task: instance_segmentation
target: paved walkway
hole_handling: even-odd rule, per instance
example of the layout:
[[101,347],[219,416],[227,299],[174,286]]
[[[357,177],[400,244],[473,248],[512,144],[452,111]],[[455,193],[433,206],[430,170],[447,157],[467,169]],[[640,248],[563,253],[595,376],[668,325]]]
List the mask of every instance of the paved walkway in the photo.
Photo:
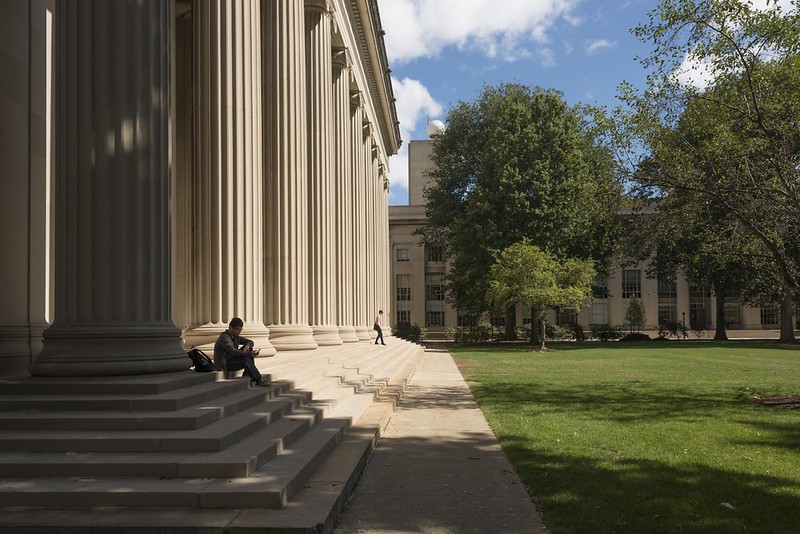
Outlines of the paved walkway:
[[450,355],[443,351],[430,351],[425,353],[409,386],[390,422],[356,488],[352,501],[342,516],[335,532],[339,534],[389,534],[412,533],[437,534],[533,534],[546,532],[539,515],[501,448]]

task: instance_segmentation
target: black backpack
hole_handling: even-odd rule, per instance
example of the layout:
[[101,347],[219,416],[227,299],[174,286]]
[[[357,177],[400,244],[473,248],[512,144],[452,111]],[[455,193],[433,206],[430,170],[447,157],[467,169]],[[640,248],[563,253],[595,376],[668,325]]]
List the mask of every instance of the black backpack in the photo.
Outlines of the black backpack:
[[215,368],[213,361],[204,352],[193,347],[187,354],[193,363],[193,367],[196,372],[212,372]]

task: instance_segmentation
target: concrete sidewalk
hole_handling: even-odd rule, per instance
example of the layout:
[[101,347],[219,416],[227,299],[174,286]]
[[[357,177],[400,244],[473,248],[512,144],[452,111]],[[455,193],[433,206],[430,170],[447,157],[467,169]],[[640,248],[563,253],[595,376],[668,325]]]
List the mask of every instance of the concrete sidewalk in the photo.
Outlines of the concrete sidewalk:
[[455,534],[530,534],[546,532],[538,512],[502,450],[449,353],[435,350],[425,353],[411,381],[357,486],[351,502],[342,515],[335,531],[339,534],[385,534],[398,533]]

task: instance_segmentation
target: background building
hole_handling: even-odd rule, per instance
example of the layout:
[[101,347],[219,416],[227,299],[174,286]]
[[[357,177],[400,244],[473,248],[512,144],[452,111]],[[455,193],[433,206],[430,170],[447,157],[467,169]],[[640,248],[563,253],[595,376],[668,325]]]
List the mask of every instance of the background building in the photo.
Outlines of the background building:
[[[390,206],[389,212],[392,259],[392,294],[394,298],[394,314],[391,319],[393,325],[404,321],[427,328],[429,338],[444,338],[446,329],[461,326],[461,317],[445,300],[443,276],[447,269],[439,250],[425,245],[415,231],[425,223],[425,201],[423,193],[428,184],[426,173],[432,164],[430,159],[435,139],[444,129],[440,121],[432,121],[428,132],[431,139],[410,141],[408,148],[409,174],[409,206]],[[716,298],[708,288],[691,286],[682,276],[674,283],[649,278],[645,275],[647,264],[640,264],[612,269],[611,275],[597,279],[594,303],[577,313],[548,311],[548,323],[562,325],[580,324],[588,334],[591,325],[606,325],[623,326],[625,313],[631,298],[641,299],[646,311],[646,332],[655,337],[661,324],[671,322],[687,325],[702,325],[706,331],[703,335],[713,337],[716,326]],[[725,304],[727,330],[730,337],[779,337],[780,304],[768,303],[756,308],[731,301]],[[519,306],[516,313],[518,326],[530,322],[530,310]],[[495,325],[504,325],[504,317],[493,317]]]

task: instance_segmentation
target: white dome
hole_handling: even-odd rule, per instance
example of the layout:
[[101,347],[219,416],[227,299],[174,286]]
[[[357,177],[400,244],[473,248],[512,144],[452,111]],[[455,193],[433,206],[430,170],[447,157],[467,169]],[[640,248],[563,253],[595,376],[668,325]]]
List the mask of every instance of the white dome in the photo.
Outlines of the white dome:
[[445,130],[445,126],[443,122],[439,120],[433,120],[428,122],[427,129],[427,134],[429,138],[434,139],[439,137],[444,134]]

